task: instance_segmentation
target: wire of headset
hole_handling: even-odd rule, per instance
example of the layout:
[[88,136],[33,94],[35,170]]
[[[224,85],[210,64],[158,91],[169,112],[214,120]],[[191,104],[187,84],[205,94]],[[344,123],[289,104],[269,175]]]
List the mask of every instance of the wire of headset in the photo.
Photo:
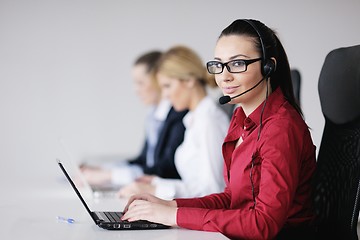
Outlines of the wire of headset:
[[[264,76],[264,78],[266,81],[266,94],[265,98],[264,103],[261,110],[259,124],[258,134],[257,138],[257,142],[259,141],[263,123],[262,124],[264,110],[268,99],[269,91],[269,86],[268,80],[272,72],[276,70],[276,63],[268,57],[267,53],[261,32],[260,31],[253,20],[249,19],[243,19],[241,20],[249,24],[254,30],[257,34],[260,42],[262,53],[262,64],[261,71]],[[252,192],[253,202],[254,209],[256,205],[255,188],[253,180],[253,173],[255,162],[255,158],[258,157],[258,150],[256,149],[253,153],[251,157],[251,163],[250,174],[249,174]]]
[[[255,189],[253,179],[253,173],[255,162],[256,161],[254,161],[257,156],[257,150],[252,154],[251,159],[251,163],[250,174],[249,174],[251,186],[253,202],[253,206],[255,209],[256,204]],[[260,115],[259,126],[257,138],[257,142],[259,141],[262,128],[263,125],[262,122],[264,110],[266,105],[269,93],[268,78],[270,77],[266,76],[266,95],[263,106],[262,107]]]

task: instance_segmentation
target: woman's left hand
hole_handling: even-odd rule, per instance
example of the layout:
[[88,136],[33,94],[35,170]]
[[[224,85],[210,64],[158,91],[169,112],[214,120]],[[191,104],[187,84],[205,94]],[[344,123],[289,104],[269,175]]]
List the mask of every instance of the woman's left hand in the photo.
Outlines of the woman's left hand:
[[119,197],[123,197],[127,198],[133,195],[143,193],[147,193],[154,194],[155,192],[155,186],[147,183],[139,182],[134,182],[124,187],[119,190],[118,195]]
[[154,203],[144,200],[135,200],[129,205],[125,214],[123,215],[122,220],[134,221],[139,220],[147,220],[153,222],[159,223],[170,226],[177,226],[176,222],[177,212],[177,207],[166,206],[162,204]]
[[143,176],[142,176],[136,179],[137,182],[139,182],[151,184],[152,181],[155,177],[155,175],[145,175]]

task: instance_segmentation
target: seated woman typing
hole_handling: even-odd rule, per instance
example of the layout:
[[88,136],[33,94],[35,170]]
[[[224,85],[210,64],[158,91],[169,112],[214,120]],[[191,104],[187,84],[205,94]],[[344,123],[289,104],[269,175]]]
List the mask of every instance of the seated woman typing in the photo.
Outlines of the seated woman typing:
[[145,129],[146,131],[144,145],[139,155],[132,159],[125,161],[120,161],[114,164],[94,168],[87,165],[82,166],[82,171],[88,182],[92,185],[100,185],[112,182],[115,185],[125,185],[130,183],[139,177],[145,174],[151,174],[165,178],[179,179],[180,177],[176,169],[174,161],[174,155],[177,148],[183,141],[185,128],[182,121],[188,110],[177,112],[171,105],[169,101],[161,97],[161,90],[151,76],[157,61],[161,58],[162,53],[158,51],[151,51],[140,56],[135,62],[132,71],[132,77],[136,92],[143,104],[147,106],[149,110],[147,115]]
[[222,176],[223,168],[221,149],[221,145],[226,134],[229,123],[228,117],[220,107],[216,104],[214,100],[207,95],[206,86],[217,86],[212,76],[208,74],[199,56],[192,50],[183,46],[176,46],[165,52],[159,61],[154,71],[154,75],[160,86],[164,97],[169,99],[174,108],[178,111],[189,110],[183,120],[186,129],[183,143],[179,146],[175,153],[175,165],[181,179],[167,179],[159,177],[149,176],[145,176],[138,181],[120,190],[120,196],[128,197],[136,193],[147,192],[163,198],[170,199],[177,197],[197,197],[206,195],[212,193],[224,191],[224,181]]
[[[223,192],[199,198],[179,198],[169,201],[163,200],[148,194],[142,194],[131,197],[125,209],[125,214],[122,219],[131,221],[142,219],[190,229],[220,232],[232,239],[307,239],[305,234],[313,218],[311,195],[311,180],[316,166],[315,150],[308,127],[302,117],[302,113],[294,98],[288,60],[282,45],[275,33],[261,22],[254,20],[240,19],[235,21],[223,30],[216,44],[214,60],[207,63],[208,72],[215,74],[217,84],[226,96],[220,99],[222,103],[239,104],[233,115],[227,135],[222,146],[225,170],[223,175],[227,185]],[[199,167],[198,172],[203,171]]]

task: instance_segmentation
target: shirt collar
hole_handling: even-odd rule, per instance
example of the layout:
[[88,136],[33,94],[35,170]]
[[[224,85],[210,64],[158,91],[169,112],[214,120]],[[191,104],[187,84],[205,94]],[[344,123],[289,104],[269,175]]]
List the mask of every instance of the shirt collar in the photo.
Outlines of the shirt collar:
[[[260,117],[264,102],[263,101],[247,118],[246,116],[242,108],[243,107],[239,107],[235,110],[234,114],[234,118],[237,118],[233,121],[236,125],[240,124],[242,129],[243,128],[248,129],[253,127],[254,125],[258,126],[260,122]],[[263,121],[273,114],[275,112],[277,112],[280,107],[285,101],[285,99],[280,88],[279,87],[271,94],[270,94],[266,102],[266,105],[264,109],[263,115],[262,117]]]
[[[278,111],[278,110],[285,101],[285,99],[281,90],[279,86],[273,93],[269,95],[267,100],[266,101],[266,106],[265,106],[262,118],[264,120],[266,119]],[[265,102],[265,101],[257,107],[248,117],[250,120],[245,119],[245,124],[248,122],[254,122],[258,126],[260,122],[260,118],[263,106]]]
[[154,110],[154,118],[159,121],[165,121],[169,112],[171,108],[171,105],[169,101],[167,100],[161,100]]
[[195,116],[200,114],[200,116],[203,112],[207,115],[208,107],[206,107],[212,104],[211,101],[213,101],[208,95],[201,100],[194,110],[190,111],[184,116],[183,121],[184,126],[187,128],[191,126],[195,118]]

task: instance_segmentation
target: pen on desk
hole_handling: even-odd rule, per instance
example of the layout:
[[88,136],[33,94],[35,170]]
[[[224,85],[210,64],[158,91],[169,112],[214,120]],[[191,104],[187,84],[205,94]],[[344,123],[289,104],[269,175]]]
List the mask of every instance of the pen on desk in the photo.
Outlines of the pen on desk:
[[69,223],[73,223],[76,221],[74,219],[70,218],[66,218],[61,216],[57,216],[57,220],[58,220]]

